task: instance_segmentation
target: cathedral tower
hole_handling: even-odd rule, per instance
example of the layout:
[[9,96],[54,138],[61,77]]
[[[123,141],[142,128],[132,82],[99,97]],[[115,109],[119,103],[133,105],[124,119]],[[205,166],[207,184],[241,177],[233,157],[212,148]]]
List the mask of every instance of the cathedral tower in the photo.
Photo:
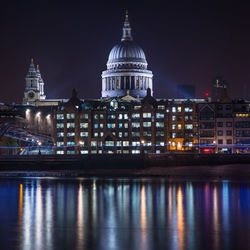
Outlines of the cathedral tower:
[[44,83],[41,76],[39,69],[39,67],[35,68],[34,62],[32,58],[31,61],[28,72],[25,78],[26,85],[25,88],[24,94],[23,103],[30,103],[41,100],[45,100],[46,96],[44,94]]

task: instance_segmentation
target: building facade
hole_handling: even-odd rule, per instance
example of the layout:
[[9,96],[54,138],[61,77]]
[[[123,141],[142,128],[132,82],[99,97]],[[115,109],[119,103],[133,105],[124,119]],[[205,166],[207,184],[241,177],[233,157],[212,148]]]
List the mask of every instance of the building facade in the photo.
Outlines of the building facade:
[[66,103],[60,105],[54,115],[54,138],[57,154],[87,154],[118,153],[129,154],[152,153],[165,153],[171,150],[176,151],[193,150],[193,146],[196,142],[196,133],[195,135],[196,119],[195,106],[194,102],[187,101],[178,103],[172,100],[158,100],[152,97],[150,89],[148,89],[146,98],[138,99],[128,95],[124,97],[106,98],[99,100],[89,100],[81,101],[76,95],[75,89],[73,92],[71,99]]
[[39,68],[35,67],[32,59],[27,76],[22,109],[25,109],[26,118],[32,128],[38,127],[39,132],[45,128],[53,137],[56,154],[84,154],[121,153],[128,154],[151,153],[184,152],[217,153],[250,153],[250,103],[245,101],[232,101],[227,95],[228,84],[220,78],[216,78],[213,85],[212,102],[210,98],[204,99],[193,99],[189,96],[185,99],[157,99],[153,97],[153,73],[147,69],[146,57],[142,48],[135,43],[132,37],[130,24],[126,12],[121,42],[113,47],[108,55],[107,70],[102,72],[102,94],[100,99],[79,99],[74,89],[71,99],[47,99],[44,92],[44,85]]

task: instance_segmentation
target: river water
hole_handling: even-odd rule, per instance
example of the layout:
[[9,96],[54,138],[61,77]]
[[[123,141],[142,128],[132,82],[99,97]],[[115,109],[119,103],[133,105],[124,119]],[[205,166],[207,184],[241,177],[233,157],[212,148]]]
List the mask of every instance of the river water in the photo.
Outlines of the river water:
[[128,250],[167,249],[250,249],[250,182],[210,181],[172,181],[161,179],[77,179],[41,178],[24,178],[8,179],[0,179],[0,249],[23,249],[27,250],[52,249],[101,249],[105,250],[120,249]]

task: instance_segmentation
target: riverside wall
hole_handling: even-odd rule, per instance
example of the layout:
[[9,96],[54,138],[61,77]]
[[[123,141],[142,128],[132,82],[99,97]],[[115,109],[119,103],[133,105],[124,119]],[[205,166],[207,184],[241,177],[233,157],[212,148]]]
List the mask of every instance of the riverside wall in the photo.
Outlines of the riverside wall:
[[125,155],[119,154],[113,155],[109,154],[95,155],[42,155],[20,156],[0,156],[0,171],[21,171],[36,170],[40,171],[47,170],[71,170],[94,169],[144,169],[158,167],[185,166],[194,166],[202,165],[207,166],[233,164],[250,164],[250,154],[193,154],[155,154]]

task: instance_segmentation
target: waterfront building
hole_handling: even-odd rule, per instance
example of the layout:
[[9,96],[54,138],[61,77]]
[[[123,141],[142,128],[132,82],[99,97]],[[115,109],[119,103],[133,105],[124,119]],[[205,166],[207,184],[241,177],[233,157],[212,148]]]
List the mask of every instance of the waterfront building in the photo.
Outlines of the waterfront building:
[[227,95],[226,89],[225,87],[223,98],[218,102],[205,103],[201,103],[197,104],[198,130],[198,138],[199,152],[204,153],[246,153],[250,152],[250,116],[249,118],[250,110],[250,103],[242,100],[231,100]]
[[[153,73],[147,69],[147,63],[145,53],[134,41],[132,37],[130,24],[126,12],[121,42],[110,50],[106,70],[102,72],[102,94],[100,99],[79,99],[74,89],[71,99],[48,99],[45,94],[43,81],[39,67],[35,67],[32,59],[25,80],[24,96],[22,105],[2,105],[1,119],[5,122],[5,115],[11,110],[16,110],[22,119],[22,129],[26,129],[34,138],[52,143],[48,138],[50,136],[53,140],[56,154],[92,154],[113,153],[120,154],[159,153],[193,151],[204,153],[245,153],[250,152],[250,103],[245,101],[234,101],[227,97],[227,84],[219,77],[214,83],[214,90],[211,103],[210,98],[204,99],[187,98],[171,99],[157,98],[153,97]],[[5,130],[5,123],[0,128],[0,132]],[[14,132],[18,130],[18,126],[14,126]]]

